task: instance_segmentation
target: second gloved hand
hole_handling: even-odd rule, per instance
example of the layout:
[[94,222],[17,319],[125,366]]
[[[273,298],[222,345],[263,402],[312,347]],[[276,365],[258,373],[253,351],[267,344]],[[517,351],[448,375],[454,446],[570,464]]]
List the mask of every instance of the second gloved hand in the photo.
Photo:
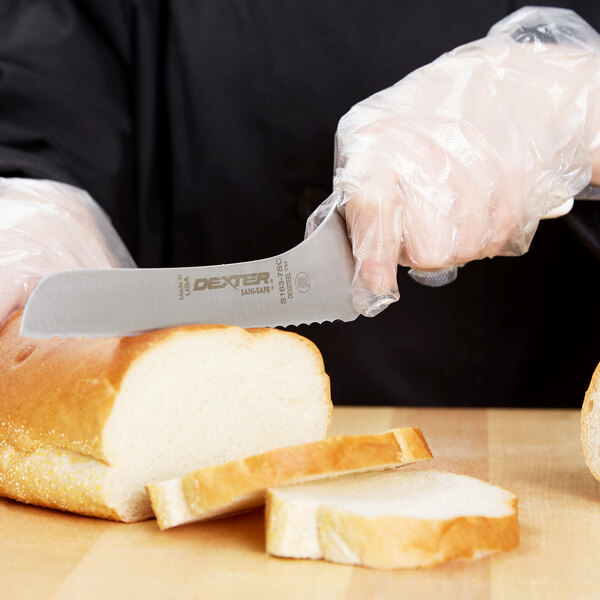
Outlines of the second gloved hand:
[[353,291],[354,304],[361,313],[372,317],[398,298],[396,265],[431,270],[460,266],[472,260],[501,255],[520,255],[527,251],[540,219],[565,205],[594,178],[596,183],[600,176],[600,36],[573,12],[560,9],[523,9],[497,24],[486,38],[459,48],[413,73],[394,86],[371,97],[352,108],[339,122],[334,190],[336,203],[346,218],[356,263]]
[[51,181],[12,178],[0,179],[0,326],[14,310],[23,307],[29,294],[41,278],[56,271],[80,268],[135,267],[133,260],[103,210],[83,191],[72,186]]

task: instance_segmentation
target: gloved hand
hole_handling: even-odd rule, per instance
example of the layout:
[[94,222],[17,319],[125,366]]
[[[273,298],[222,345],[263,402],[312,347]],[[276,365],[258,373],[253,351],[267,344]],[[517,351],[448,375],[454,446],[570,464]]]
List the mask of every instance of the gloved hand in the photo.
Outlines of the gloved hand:
[[[396,281],[397,264],[423,270],[458,267],[472,260],[501,255],[520,255],[527,251],[540,219],[569,210],[574,196],[592,180],[600,182],[600,35],[572,11],[561,9],[524,8],[496,24],[485,38],[458,48],[353,107],[339,122],[336,140],[337,150],[333,200],[345,217],[357,266],[352,289],[355,308],[367,316],[373,316],[399,297]],[[321,206],[311,218],[306,231],[312,232],[329,207]]]
[[0,325],[16,309],[23,307],[29,294],[39,280],[52,272],[78,268],[136,267],[133,260],[104,212],[91,198],[88,194],[72,186],[50,181],[12,178],[0,179]]

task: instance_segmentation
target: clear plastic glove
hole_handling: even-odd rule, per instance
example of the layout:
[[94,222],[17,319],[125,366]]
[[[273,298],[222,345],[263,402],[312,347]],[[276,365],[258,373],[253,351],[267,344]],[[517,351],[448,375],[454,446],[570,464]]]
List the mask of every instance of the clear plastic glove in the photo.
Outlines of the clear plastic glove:
[[[470,261],[500,255],[521,255],[527,251],[540,219],[569,211],[573,197],[593,179],[600,181],[600,35],[572,11],[560,9],[522,8],[493,27],[486,38],[458,48],[353,107],[339,122],[333,199],[346,219],[357,268],[352,289],[355,308],[366,316],[373,316],[399,297],[396,281],[397,264],[420,270],[452,270]],[[322,206],[310,217],[307,234],[317,226],[329,206]]]
[[50,181],[12,178],[0,180],[0,325],[16,309],[23,307],[29,294],[41,278],[56,271],[81,268],[135,267],[135,263],[104,212],[85,192],[72,186]]

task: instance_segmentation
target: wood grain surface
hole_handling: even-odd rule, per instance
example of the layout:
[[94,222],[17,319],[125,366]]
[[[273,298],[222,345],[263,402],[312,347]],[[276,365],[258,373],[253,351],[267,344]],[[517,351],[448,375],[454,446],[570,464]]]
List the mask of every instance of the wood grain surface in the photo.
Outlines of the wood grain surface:
[[331,434],[372,433],[399,426],[421,426],[436,459],[420,468],[435,468],[473,475],[507,488],[519,496],[521,546],[511,553],[424,570],[378,571],[323,562],[272,558],[264,553],[263,512],[258,511],[204,524],[198,523],[160,533],[154,521],[131,524],[114,523],[25,505],[0,498],[0,599],[185,598],[214,599],[407,599],[586,599],[600,598],[600,486],[585,468],[579,438],[579,411],[468,409],[336,408]]

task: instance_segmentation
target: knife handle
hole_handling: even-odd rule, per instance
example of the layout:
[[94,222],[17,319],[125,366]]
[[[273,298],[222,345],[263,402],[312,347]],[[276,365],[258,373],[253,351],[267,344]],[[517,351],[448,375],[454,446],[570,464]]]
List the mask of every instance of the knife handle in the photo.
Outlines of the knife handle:
[[[409,276],[415,281],[420,284],[429,287],[442,287],[456,280],[458,273],[458,266],[454,266],[448,268],[433,270],[424,270],[412,268],[408,271]],[[574,199],[583,200],[600,201],[600,186],[589,185],[573,199],[569,199],[562,204],[545,215],[542,219],[551,219],[563,216],[569,212],[572,208],[574,203]]]

